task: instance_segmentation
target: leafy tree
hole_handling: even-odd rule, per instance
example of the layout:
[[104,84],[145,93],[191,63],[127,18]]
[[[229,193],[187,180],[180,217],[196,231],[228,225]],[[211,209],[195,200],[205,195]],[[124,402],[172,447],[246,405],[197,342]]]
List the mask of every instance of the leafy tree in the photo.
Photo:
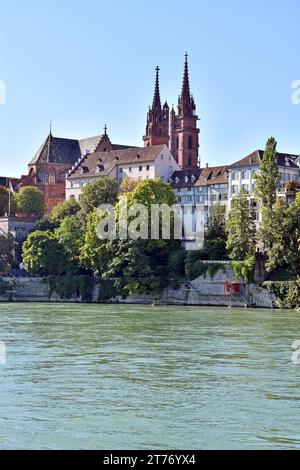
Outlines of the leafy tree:
[[[2,186],[0,186],[0,216],[2,216],[9,213],[9,190]],[[11,197],[10,204],[10,213],[13,214],[16,212],[16,202],[14,194],[10,191],[10,199]]]
[[107,176],[103,176],[98,178],[94,181],[84,186],[81,195],[80,201],[80,205],[82,209],[85,213],[91,212],[96,209],[102,204],[110,204],[114,205],[117,199],[118,187],[116,180]]
[[[162,240],[140,239],[136,240],[128,239],[100,240],[97,235],[96,229],[101,217],[94,211],[87,215],[87,224],[84,244],[81,250],[80,260],[85,268],[91,269],[104,278],[117,278],[118,289],[130,294],[155,292],[165,286],[170,275],[168,268],[171,254],[180,250],[180,242],[173,240]],[[151,213],[151,204],[162,204],[173,205],[175,198],[174,192],[170,186],[158,179],[140,181],[133,191],[123,196],[117,206],[117,218],[120,214],[120,205],[126,197],[128,209],[134,204],[141,203],[147,207],[149,218]]]
[[59,227],[55,230],[54,235],[59,244],[63,246],[65,252],[68,256],[69,262],[73,263],[75,271],[79,266],[79,257],[81,248],[84,242],[84,228],[79,218],[75,215],[70,215],[65,217],[61,222]]
[[125,177],[122,182],[120,186],[120,192],[121,194],[128,193],[134,190],[137,185],[139,182],[138,180],[133,178],[127,177]]
[[71,199],[66,200],[63,202],[54,207],[50,215],[50,220],[57,226],[59,225],[64,218],[68,216],[72,216],[78,213],[81,209],[80,204],[73,198],[69,198]]
[[43,213],[45,207],[44,198],[44,193],[37,188],[33,186],[27,186],[21,188],[16,197],[17,201],[18,213],[29,215],[34,214],[38,214]]
[[67,257],[63,247],[57,240],[54,235],[54,234],[48,231],[36,231],[31,233],[30,233],[23,245],[23,261],[28,272],[44,276],[52,274],[62,274],[66,272]]
[[9,274],[12,268],[13,263],[14,259],[14,254],[16,246],[16,245],[12,237],[9,235],[0,234],[0,275],[5,275]]
[[230,258],[234,260],[245,260],[254,252],[255,246],[255,231],[254,212],[249,203],[247,191],[241,190],[239,194],[234,199],[232,208],[229,213],[228,219],[226,224],[226,228],[228,236],[226,245]]
[[205,233],[204,250],[207,254],[207,259],[212,260],[221,260],[226,259],[226,243],[227,239],[226,228],[226,207],[219,202],[212,208],[211,214],[208,220],[207,229]]
[[265,240],[265,249],[267,258],[266,267],[270,271],[280,266],[284,266],[288,265],[290,270],[294,273],[300,274],[300,253],[298,247],[298,240],[300,236],[300,194],[297,194],[295,201],[287,206],[282,198],[278,198],[276,202],[272,213],[266,208],[263,209],[263,219],[259,231],[259,235],[260,239]]
[[255,197],[257,201],[261,201],[262,207],[267,207],[271,212],[276,201],[276,195],[280,179],[277,162],[277,157],[276,152],[277,142],[272,136],[267,142],[266,146],[260,166],[260,171],[254,176],[255,184]]

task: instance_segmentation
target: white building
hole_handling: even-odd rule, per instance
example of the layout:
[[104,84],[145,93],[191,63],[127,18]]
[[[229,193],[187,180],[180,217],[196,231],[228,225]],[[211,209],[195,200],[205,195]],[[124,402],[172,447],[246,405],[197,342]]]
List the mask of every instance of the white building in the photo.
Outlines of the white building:
[[179,167],[166,145],[157,145],[157,146],[137,148],[131,148],[92,153],[81,157],[69,172],[66,178],[66,199],[73,197],[79,200],[82,189],[85,185],[93,181],[102,176],[109,176],[116,179],[120,185],[122,180],[127,177],[139,180],[160,178],[167,183],[173,172],[179,170]]
[[[254,199],[254,193],[255,187],[254,176],[258,171],[265,151],[257,150],[244,158],[229,166],[228,211],[232,206],[232,199],[239,193],[241,189],[245,189],[249,194],[250,202],[256,213],[256,220],[259,222],[261,218],[261,214],[257,205]],[[277,153],[277,161],[279,172],[281,177],[280,186],[278,189],[278,195],[285,196],[285,185],[290,182],[300,183],[299,172],[299,159],[297,155],[289,154]]]

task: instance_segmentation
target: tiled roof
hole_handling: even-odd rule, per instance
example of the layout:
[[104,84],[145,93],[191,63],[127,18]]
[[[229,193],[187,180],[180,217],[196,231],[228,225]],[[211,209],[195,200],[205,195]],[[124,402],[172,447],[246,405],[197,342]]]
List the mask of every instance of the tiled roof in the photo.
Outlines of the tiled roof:
[[[34,165],[38,163],[55,163],[68,164],[71,166],[75,164],[84,153],[94,153],[103,136],[101,135],[78,140],[54,137],[50,134],[43,143],[29,164],[30,165]],[[111,144],[113,149],[119,150],[120,149],[126,149],[130,147],[128,146],[115,144]]]
[[128,148],[116,150],[111,150],[107,152],[98,152],[86,155],[82,158],[80,162],[78,161],[74,168],[70,172],[68,178],[86,177],[108,175],[116,165],[125,164],[136,164],[140,163],[153,162],[166,146],[162,145],[157,145],[157,146],[137,148]]
[[[236,167],[249,166],[258,166],[263,159],[264,151],[262,150],[256,150],[247,156],[238,161],[231,165],[230,166],[230,170]],[[278,166],[282,166],[283,167],[288,166],[294,168],[299,168],[295,161],[298,157],[298,155],[293,154],[277,153],[277,162]]]
[[228,166],[219,166],[217,167],[206,167],[201,169],[197,168],[190,170],[185,170],[174,172],[171,178],[170,177],[170,182],[174,188],[207,186],[211,185],[220,184],[226,184],[228,181]]

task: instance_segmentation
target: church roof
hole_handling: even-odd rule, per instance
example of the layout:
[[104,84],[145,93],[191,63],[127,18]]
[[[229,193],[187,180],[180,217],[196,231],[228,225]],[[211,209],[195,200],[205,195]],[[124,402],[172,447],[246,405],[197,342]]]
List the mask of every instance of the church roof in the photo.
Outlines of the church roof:
[[[94,153],[102,139],[105,135],[101,135],[85,138],[79,140],[55,137],[50,133],[42,144],[33,158],[28,165],[35,165],[38,163],[53,163],[64,164],[72,166],[81,158],[81,156],[87,153]],[[129,148],[129,146],[115,144],[111,144],[113,149],[117,150]]]
[[145,163],[154,161],[166,146],[163,145],[137,148],[116,149],[104,152],[97,152],[84,156],[75,166],[70,172],[68,178],[88,177],[95,176],[102,176],[109,175],[116,165]]

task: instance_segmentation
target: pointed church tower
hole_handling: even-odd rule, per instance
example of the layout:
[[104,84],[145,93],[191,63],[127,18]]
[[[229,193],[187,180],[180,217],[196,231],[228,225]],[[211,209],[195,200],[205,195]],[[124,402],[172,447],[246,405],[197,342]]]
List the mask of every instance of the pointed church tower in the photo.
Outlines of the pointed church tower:
[[178,114],[175,116],[171,114],[171,152],[181,167],[186,169],[199,166],[198,156],[199,150],[199,130],[197,126],[198,118],[196,114],[196,108],[193,97],[190,92],[188,64],[188,55],[186,52],[185,59],[183,81],[181,94],[178,100]]
[[156,145],[160,145],[164,144],[168,146],[169,144],[169,107],[166,101],[163,107],[161,105],[159,85],[159,66],[156,69],[156,75],[154,95],[152,106],[149,109],[147,116],[146,134],[143,138],[145,147],[150,146]]

